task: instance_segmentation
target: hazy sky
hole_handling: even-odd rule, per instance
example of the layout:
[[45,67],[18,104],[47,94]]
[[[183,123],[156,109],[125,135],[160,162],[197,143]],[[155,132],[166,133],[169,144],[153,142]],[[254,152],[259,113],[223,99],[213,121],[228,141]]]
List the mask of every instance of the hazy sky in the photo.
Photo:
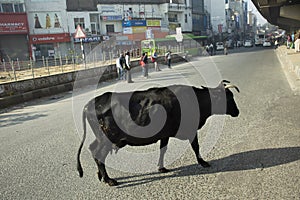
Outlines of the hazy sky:
[[254,5],[253,6],[252,0],[248,0],[248,5],[249,5],[248,9],[249,11],[252,10],[252,11],[256,16],[258,20],[258,23],[263,25],[263,24],[267,23],[267,19],[266,21],[265,18],[263,18],[259,11],[258,11]]

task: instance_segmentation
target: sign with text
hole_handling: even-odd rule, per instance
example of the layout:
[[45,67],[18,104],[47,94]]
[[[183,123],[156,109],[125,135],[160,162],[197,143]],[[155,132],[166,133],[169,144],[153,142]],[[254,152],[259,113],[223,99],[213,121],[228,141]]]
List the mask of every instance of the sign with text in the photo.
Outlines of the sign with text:
[[161,20],[148,20],[146,22],[148,27],[149,26],[153,26],[154,27],[155,26],[160,27],[161,25]]
[[74,38],[74,43],[80,43],[81,41],[82,40],[83,43],[98,42],[102,41],[101,40],[101,37],[99,36],[94,36],[92,37],[88,37],[81,39],[80,38]]
[[69,42],[71,41],[70,37],[68,33],[62,33],[60,34],[47,34],[35,35],[31,35],[29,36],[30,40],[31,43],[34,44],[51,43]]
[[123,21],[122,24],[123,27],[127,27],[142,26],[146,26],[146,20],[131,20],[127,21]]
[[133,32],[133,31],[132,27],[124,27],[123,30],[123,34],[132,34]]
[[118,15],[116,16],[102,16],[102,20],[105,21],[118,21],[122,20],[122,15]]
[[4,13],[0,13],[0,34],[25,34],[29,33],[27,19],[27,15],[22,13],[16,13],[12,14]]
[[145,26],[135,26],[137,27],[132,27],[133,34],[134,33],[145,33],[147,29],[147,27]]

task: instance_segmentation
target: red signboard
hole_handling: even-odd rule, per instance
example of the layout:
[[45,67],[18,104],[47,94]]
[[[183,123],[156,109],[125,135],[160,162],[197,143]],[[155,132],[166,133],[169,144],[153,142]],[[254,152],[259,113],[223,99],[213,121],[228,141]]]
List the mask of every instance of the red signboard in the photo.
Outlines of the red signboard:
[[28,26],[27,17],[26,13],[0,13],[0,34],[27,34],[29,33]]
[[71,41],[70,36],[68,33],[62,33],[60,34],[47,34],[31,35],[29,36],[31,45],[32,44],[38,44],[49,43],[53,43],[70,42]]

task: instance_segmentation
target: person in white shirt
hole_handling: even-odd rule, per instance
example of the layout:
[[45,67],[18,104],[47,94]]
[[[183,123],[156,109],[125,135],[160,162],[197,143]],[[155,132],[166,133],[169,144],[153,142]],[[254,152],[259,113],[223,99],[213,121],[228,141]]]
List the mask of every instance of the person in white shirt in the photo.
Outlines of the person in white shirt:
[[155,50],[152,56],[152,61],[154,64],[155,71],[161,71],[161,70],[158,65],[157,62],[158,57],[157,52],[156,50]]
[[167,63],[169,69],[170,67],[171,69],[171,51],[168,51],[165,55],[165,59]]
[[118,75],[118,80],[122,80],[124,79],[123,74],[124,76],[123,72],[124,58],[124,56],[122,52],[120,55],[116,60],[116,64]]
[[300,31],[299,34],[295,42],[294,41],[295,47],[295,52],[300,52]]

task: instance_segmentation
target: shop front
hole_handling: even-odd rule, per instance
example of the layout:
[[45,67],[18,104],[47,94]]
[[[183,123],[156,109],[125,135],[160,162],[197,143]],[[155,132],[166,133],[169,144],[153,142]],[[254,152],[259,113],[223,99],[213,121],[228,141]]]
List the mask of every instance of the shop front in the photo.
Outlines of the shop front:
[[71,48],[71,39],[69,33],[59,33],[57,34],[48,34],[30,35],[30,42],[33,58],[35,60],[39,60],[43,58],[57,58],[61,57],[66,56],[68,55]]
[[21,60],[28,60],[30,55],[28,39],[29,30],[28,25],[27,17],[26,13],[0,13],[0,56],[2,61],[16,60],[16,59]]

